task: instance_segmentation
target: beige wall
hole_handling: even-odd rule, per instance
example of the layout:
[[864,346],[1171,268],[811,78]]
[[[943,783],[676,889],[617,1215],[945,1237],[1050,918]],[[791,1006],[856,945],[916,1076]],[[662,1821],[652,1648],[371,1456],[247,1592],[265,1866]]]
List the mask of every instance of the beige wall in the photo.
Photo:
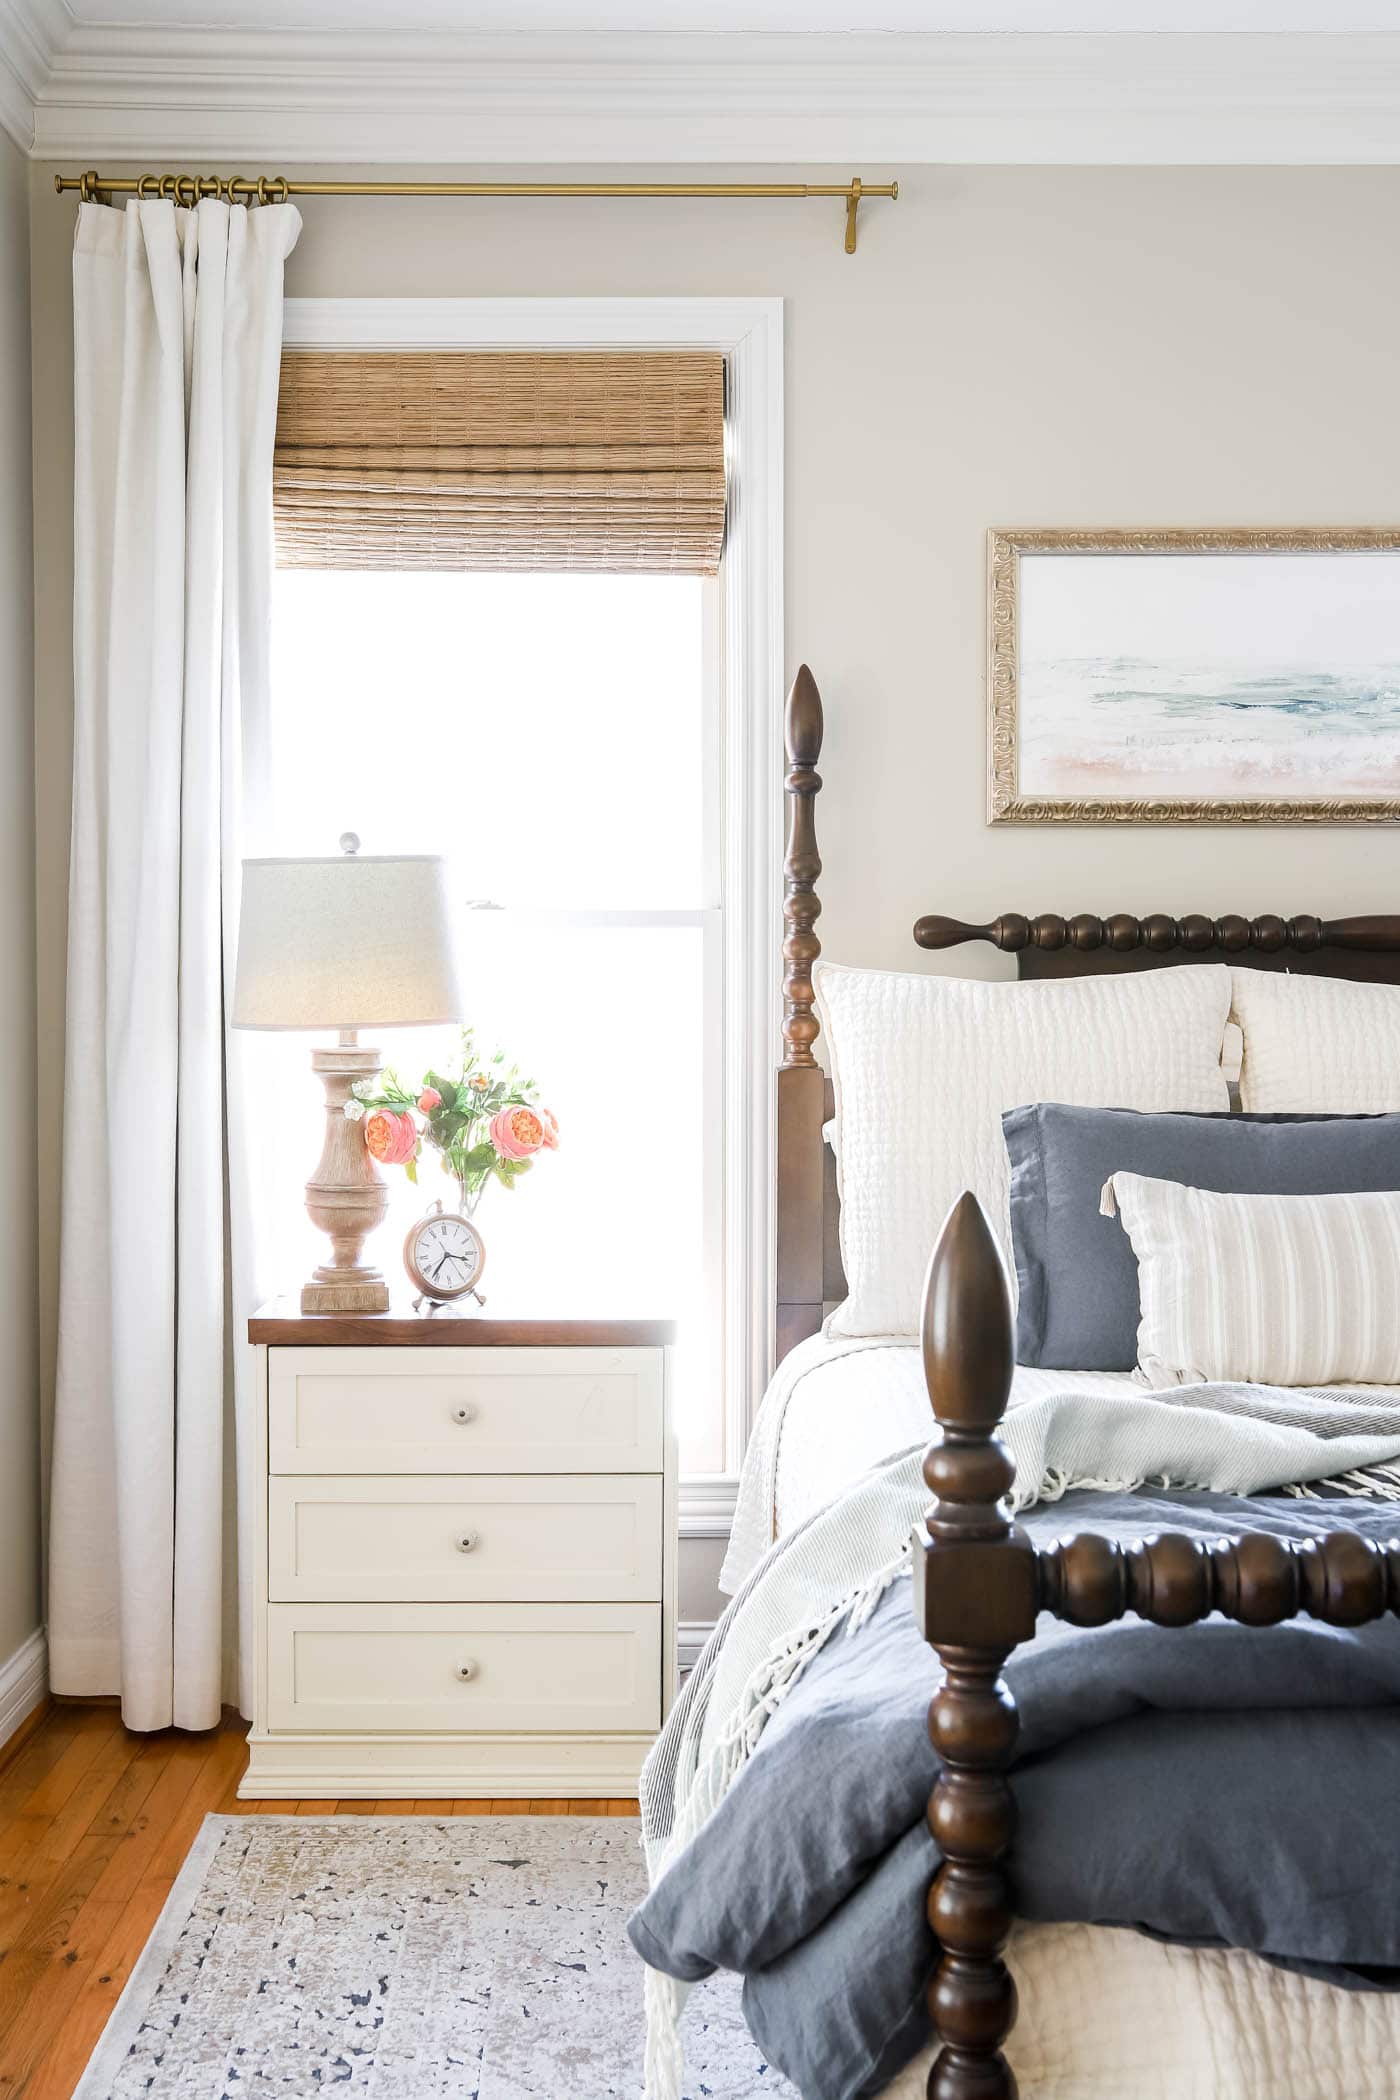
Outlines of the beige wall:
[[5,1141],[0,1176],[0,1580],[0,1667],[35,1630],[40,1620],[39,1578],[37,1291],[35,1251],[36,1156],[31,1116],[35,1085],[33,664],[32,659],[31,463],[27,163],[10,139],[0,134],[0,580],[0,957],[0,1040],[4,1043]]
[[[1400,523],[1400,421],[1394,395],[1400,276],[1388,263],[1400,209],[1400,170],[902,169],[902,201],[864,209],[858,257],[844,256],[837,204],[309,202],[288,288],[301,295],[780,294],[786,299],[787,659],[810,661],[828,704],[821,808],[825,950],[843,960],[917,967],[909,924],[931,908],[980,917],[1004,909],[1339,910],[1396,906],[1400,843],[1389,831],[1256,829],[989,830],[984,823],[983,536],[991,524]],[[69,241],[73,211],[41,166],[33,174],[38,522],[40,986],[46,1366],[51,1350],[70,700],[68,622],[71,444]]]

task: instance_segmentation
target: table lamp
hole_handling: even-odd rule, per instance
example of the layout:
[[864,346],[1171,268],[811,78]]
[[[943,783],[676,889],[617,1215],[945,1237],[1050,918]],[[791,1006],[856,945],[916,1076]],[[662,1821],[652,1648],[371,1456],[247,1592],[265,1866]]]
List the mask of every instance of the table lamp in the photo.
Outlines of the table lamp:
[[354,1085],[378,1075],[382,1054],[357,1039],[361,1027],[424,1026],[462,1020],[464,1013],[445,864],[438,856],[361,856],[356,835],[345,833],[338,857],[262,858],[244,861],[241,918],[232,1024],[249,1029],[339,1030],[337,1046],[312,1050],[311,1067],[325,1083],[326,1123],[322,1156],[305,1190],[312,1223],[331,1237],[332,1255],[302,1288],[303,1314],[356,1314],[388,1311],[388,1289],[382,1273],[360,1261],[364,1241],[386,1216],[389,1191],[364,1142],[363,1124],[343,1114]]

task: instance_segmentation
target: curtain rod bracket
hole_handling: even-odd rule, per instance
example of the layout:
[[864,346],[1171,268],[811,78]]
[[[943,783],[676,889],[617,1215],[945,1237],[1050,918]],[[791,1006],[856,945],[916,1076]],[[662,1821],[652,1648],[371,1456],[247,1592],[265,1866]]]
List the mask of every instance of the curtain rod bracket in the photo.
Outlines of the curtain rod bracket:
[[852,255],[856,253],[857,245],[857,217],[862,191],[861,179],[858,175],[853,178],[848,192],[846,218],[844,247],[847,254]]

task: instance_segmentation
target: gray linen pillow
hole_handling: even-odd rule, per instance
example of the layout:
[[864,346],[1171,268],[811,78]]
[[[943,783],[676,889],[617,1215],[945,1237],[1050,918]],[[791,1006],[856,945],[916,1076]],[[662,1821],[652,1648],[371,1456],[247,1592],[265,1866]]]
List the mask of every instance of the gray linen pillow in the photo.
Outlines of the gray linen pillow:
[[1013,1250],[1018,1280],[1017,1357],[1022,1364],[1068,1369],[1129,1370],[1136,1364],[1139,1303],[1137,1263],[1126,1233],[1098,1210],[1103,1183],[1115,1172],[1128,1172],[1220,1193],[1307,1194],[1400,1190],[1400,1114],[1352,1115],[1154,1113],[1041,1103],[1006,1111],[1002,1118],[1010,1165],[1010,1209]]

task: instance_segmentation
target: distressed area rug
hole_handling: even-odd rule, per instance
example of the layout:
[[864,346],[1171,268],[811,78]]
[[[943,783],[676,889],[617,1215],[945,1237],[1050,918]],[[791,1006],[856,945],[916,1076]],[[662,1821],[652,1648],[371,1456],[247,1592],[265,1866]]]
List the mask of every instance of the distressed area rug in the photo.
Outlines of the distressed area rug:
[[[636,1822],[609,1818],[330,1818],[208,1817],[76,2093],[75,2100],[298,2100],[335,2090],[365,2100],[637,2100],[642,2090],[642,1969],[625,1936],[625,1919],[646,1885]],[[765,2065],[742,2020],[736,1979],[721,1977],[694,1994],[685,2022],[690,2100],[796,2100],[795,2088]]]

